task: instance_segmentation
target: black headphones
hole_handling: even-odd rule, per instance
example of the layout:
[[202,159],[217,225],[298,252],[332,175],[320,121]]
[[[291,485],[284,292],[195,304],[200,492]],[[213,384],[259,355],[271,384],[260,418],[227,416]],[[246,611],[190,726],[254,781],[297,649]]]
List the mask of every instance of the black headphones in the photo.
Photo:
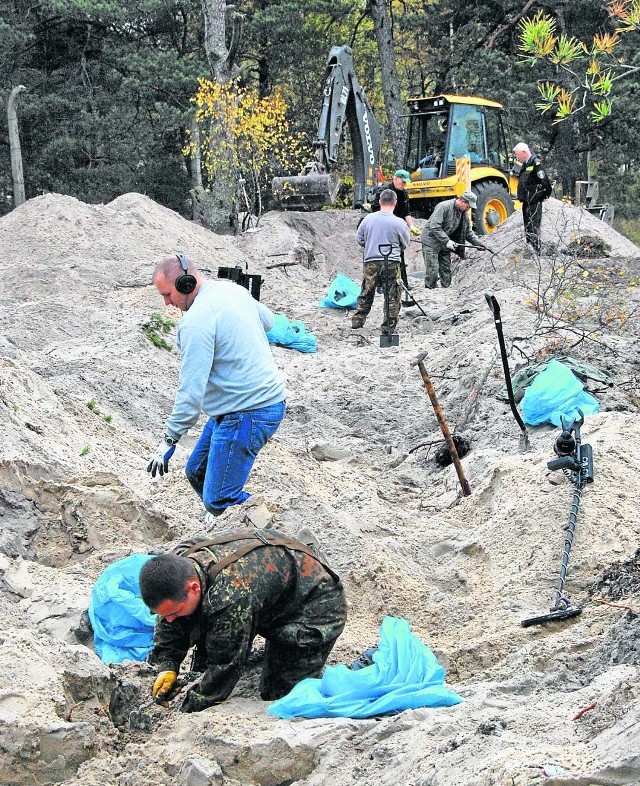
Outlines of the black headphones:
[[195,289],[197,285],[196,277],[189,273],[188,272],[188,265],[185,253],[177,253],[176,256],[184,272],[176,278],[174,285],[178,293],[185,295],[191,294]]

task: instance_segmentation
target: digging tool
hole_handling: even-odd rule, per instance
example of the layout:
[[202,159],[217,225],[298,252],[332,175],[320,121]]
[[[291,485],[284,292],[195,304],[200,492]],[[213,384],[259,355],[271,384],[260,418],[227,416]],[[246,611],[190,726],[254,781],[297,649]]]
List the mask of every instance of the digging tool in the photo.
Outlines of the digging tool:
[[410,366],[417,366],[423,379],[424,386],[430,399],[433,408],[453,461],[462,490],[463,496],[469,496],[471,493],[471,488],[469,483],[465,476],[456,447],[450,432],[445,418],[437,398],[435,391],[423,361],[427,353],[423,352],[410,362]]
[[429,317],[426,313],[422,307],[415,299],[410,289],[403,282],[402,284],[403,288],[410,299],[406,301],[402,301],[402,305],[406,306],[410,306],[415,305],[426,318],[429,319]]
[[564,594],[564,590],[569,560],[582,493],[585,485],[592,482],[594,477],[592,447],[588,444],[581,444],[580,428],[584,421],[583,411],[578,410],[579,418],[571,423],[562,418],[562,434],[557,437],[553,449],[558,457],[547,463],[548,468],[553,471],[560,469],[569,477],[574,486],[574,490],[557,588],[555,602],[549,613],[526,619],[520,623],[523,627],[571,618],[580,614],[582,609],[572,605],[570,601]]
[[521,439],[522,446],[525,451],[529,448],[529,435],[525,424],[519,412],[515,402],[511,380],[507,354],[502,327],[500,308],[498,301],[492,293],[485,293],[485,297],[493,315],[497,333],[508,395],[511,410],[522,432]]
[[379,244],[378,250],[383,259],[384,265],[384,299],[385,327],[380,337],[380,347],[385,348],[395,346],[399,346],[399,338],[398,334],[392,332],[393,328],[390,325],[389,298],[389,260],[392,250],[392,244]]

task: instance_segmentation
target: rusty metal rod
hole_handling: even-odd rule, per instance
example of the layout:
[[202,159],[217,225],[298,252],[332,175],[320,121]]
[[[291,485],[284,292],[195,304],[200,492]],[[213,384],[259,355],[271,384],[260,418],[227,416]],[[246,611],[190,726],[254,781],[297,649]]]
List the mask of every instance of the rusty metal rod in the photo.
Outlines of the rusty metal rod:
[[423,352],[410,362],[410,366],[417,366],[421,374],[425,389],[429,397],[454,464],[462,490],[463,496],[469,496],[471,493],[471,488],[469,483],[465,476],[457,451],[442,410],[439,403],[431,381],[423,361],[427,353]]

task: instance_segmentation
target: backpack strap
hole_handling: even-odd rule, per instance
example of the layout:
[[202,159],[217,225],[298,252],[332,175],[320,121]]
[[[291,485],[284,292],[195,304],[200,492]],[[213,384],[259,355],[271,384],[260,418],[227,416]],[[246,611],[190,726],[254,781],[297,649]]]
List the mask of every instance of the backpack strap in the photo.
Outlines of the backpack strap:
[[213,546],[221,545],[240,540],[248,540],[248,543],[235,550],[219,561],[208,567],[207,572],[210,578],[214,578],[224,569],[256,549],[268,546],[276,546],[283,547],[291,551],[301,552],[311,557],[321,564],[330,576],[336,581],[340,580],[338,575],[321,559],[315,554],[312,548],[300,542],[286,536],[273,534],[255,530],[246,529],[234,532],[233,534],[221,535],[215,538],[200,541],[194,544],[179,556],[189,557],[202,549],[207,549]]

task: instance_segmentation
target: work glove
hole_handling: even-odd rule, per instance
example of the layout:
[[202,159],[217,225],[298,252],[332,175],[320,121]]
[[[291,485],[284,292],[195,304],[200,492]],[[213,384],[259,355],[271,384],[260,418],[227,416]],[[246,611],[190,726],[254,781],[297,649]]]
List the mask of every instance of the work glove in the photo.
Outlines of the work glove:
[[409,228],[410,233],[415,236],[420,236],[421,232],[420,228],[412,224]]
[[151,473],[153,479],[158,472],[162,476],[168,472],[168,463],[175,451],[177,441],[173,440],[170,443],[166,437],[161,440],[152,456],[147,468],[147,471]]
[[446,248],[454,252],[458,249],[458,244],[452,240],[448,240],[446,244]]
[[167,696],[173,689],[177,681],[177,673],[168,669],[159,673],[152,687],[152,696],[156,699],[160,699]]

